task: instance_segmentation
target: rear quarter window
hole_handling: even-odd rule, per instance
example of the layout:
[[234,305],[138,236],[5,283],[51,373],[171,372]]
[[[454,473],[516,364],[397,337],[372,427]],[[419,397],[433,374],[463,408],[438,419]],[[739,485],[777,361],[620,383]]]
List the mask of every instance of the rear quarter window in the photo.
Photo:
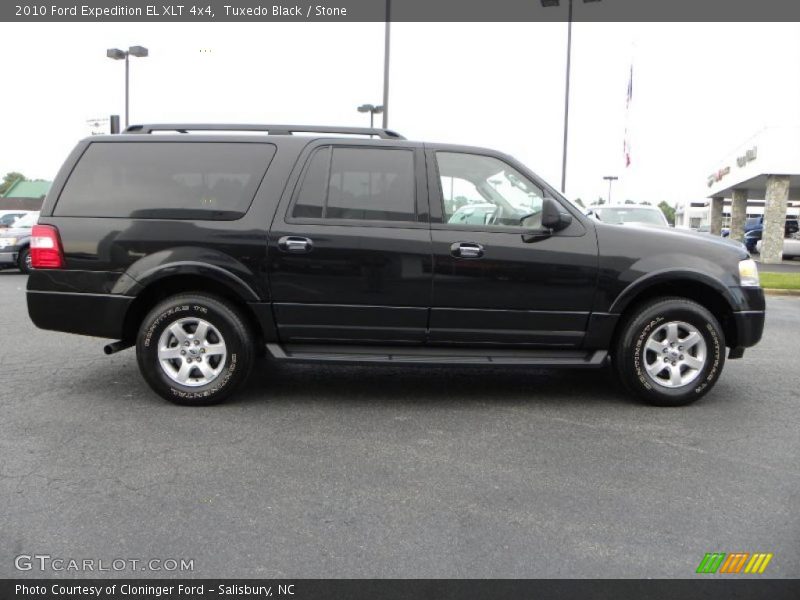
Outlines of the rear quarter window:
[[245,214],[275,153],[275,145],[258,143],[213,142],[92,142],[73,170],[55,206],[54,215],[59,216],[160,219],[234,220]]

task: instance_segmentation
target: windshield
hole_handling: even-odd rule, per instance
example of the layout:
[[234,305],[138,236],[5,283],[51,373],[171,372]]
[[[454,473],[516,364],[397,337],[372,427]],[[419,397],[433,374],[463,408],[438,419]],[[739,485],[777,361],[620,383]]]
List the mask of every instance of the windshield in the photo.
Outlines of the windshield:
[[665,219],[660,210],[638,207],[626,208],[604,208],[596,209],[597,214],[602,221],[613,224],[636,223],[642,223],[662,226],[666,225]]
[[39,212],[31,212],[20,217],[15,220],[11,227],[18,228],[30,228],[37,223]]

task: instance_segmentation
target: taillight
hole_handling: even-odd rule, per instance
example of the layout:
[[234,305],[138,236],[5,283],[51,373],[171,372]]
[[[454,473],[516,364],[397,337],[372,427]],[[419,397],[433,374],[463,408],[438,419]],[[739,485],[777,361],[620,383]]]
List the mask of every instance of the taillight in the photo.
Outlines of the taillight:
[[64,258],[58,231],[55,226],[45,225],[34,225],[32,229],[30,246],[32,267],[36,269],[55,269],[64,267]]

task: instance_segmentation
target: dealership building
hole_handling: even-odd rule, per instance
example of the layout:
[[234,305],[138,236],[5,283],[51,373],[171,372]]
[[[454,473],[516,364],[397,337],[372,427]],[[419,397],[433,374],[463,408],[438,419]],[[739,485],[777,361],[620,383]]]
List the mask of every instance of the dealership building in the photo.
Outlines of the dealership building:
[[761,261],[765,263],[781,262],[786,217],[800,215],[800,127],[773,127],[762,130],[722,160],[706,180],[707,199],[689,203],[677,210],[676,225],[696,228],[708,225],[710,232],[719,235],[723,227],[730,227],[730,238],[742,240],[744,231],[744,223],[747,218],[764,216],[764,228]]

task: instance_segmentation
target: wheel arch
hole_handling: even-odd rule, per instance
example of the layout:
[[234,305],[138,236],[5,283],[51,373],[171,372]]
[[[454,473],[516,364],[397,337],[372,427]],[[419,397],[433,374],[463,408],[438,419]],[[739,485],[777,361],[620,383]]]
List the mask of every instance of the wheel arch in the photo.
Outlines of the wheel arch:
[[175,273],[163,273],[157,277],[153,277],[145,284],[139,283],[140,287],[126,312],[123,324],[123,341],[135,341],[140,324],[149,311],[158,303],[173,295],[192,292],[209,294],[227,301],[237,308],[253,332],[260,348],[264,339],[264,329],[250,302],[259,299],[250,287],[243,289],[242,285],[238,285],[233,277],[213,277],[208,274],[214,271],[206,269],[201,272],[194,270],[185,270]]
[[638,307],[652,300],[662,297],[680,297],[696,302],[711,312],[719,322],[725,337],[726,346],[735,348],[738,344],[738,333],[734,314],[736,303],[729,289],[722,283],[704,274],[690,271],[675,272],[671,271],[655,274],[628,286],[613,303],[609,312],[620,315],[612,336],[611,347],[615,346],[630,317]]

